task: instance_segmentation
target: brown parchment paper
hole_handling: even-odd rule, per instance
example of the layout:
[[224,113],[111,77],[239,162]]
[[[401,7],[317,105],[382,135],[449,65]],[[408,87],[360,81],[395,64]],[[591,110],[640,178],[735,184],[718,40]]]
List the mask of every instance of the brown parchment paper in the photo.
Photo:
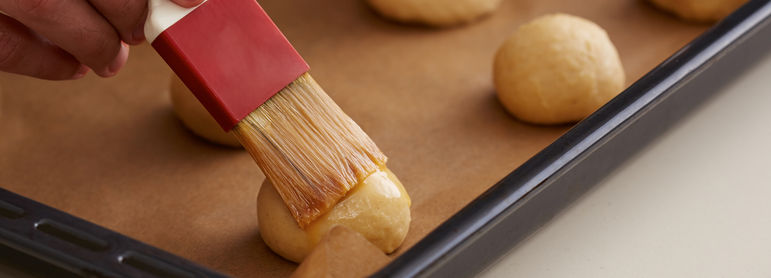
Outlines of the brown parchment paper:
[[[311,65],[311,73],[348,114],[361,125],[390,157],[389,166],[402,180],[413,200],[413,221],[405,244],[395,255],[403,252],[459,209],[566,131],[569,126],[545,127],[524,124],[509,116],[496,101],[491,80],[492,57],[498,46],[519,24],[550,12],[565,12],[588,18],[605,28],[618,48],[631,83],[709,27],[684,23],[637,0],[607,0],[577,1],[505,0],[497,13],[475,24],[452,29],[435,29],[397,24],[381,19],[360,0],[264,0],[260,2]],[[256,193],[264,177],[246,152],[207,144],[187,131],[173,115],[167,91],[170,71],[147,44],[132,48],[129,63],[116,78],[102,79],[91,75],[79,81],[53,82],[0,73],[3,100],[0,109],[0,186],[225,273],[240,277],[287,276],[296,266],[271,253],[259,237],[255,211]]]

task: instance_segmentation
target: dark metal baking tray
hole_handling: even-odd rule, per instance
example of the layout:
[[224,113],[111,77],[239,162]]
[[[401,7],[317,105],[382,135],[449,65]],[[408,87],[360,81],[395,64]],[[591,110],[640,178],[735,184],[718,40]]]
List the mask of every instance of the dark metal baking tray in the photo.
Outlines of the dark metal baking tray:
[[182,277],[225,277],[225,276],[186,260],[122,235],[0,188],[0,277]]
[[[580,196],[628,158],[733,79],[771,49],[771,0],[754,0],[747,4],[669,58],[611,101],[507,176],[373,276],[380,277],[453,277],[474,275],[492,263]],[[0,188],[0,275],[23,277],[223,277],[224,275],[158,249]]]
[[570,204],[628,158],[676,123],[691,110],[719,91],[771,50],[771,0],[758,0],[749,2],[666,60],[619,95],[477,198],[403,254],[377,273],[374,277],[461,277],[472,276],[487,267]]

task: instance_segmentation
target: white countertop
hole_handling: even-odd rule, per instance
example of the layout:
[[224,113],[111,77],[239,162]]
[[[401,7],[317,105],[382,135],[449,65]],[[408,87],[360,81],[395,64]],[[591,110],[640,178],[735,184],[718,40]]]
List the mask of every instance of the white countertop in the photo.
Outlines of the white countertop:
[[516,247],[498,263],[483,273],[481,277],[771,277],[771,54],[757,65],[654,142],[538,231]]

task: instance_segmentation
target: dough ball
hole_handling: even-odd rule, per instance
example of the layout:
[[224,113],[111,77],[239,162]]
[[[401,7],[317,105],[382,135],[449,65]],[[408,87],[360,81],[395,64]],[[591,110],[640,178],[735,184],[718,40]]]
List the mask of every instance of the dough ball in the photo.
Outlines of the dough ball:
[[372,174],[350,191],[346,197],[339,202],[328,212],[313,222],[304,230],[299,227],[292,216],[278,193],[269,181],[264,182],[258,195],[257,210],[260,233],[264,241],[274,252],[287,259],[299,263],[306,257],[327,232],[337,225],[341,225],[358,232],[385,253],[390,253],[400,246],[406,236],[410,221],[410,208],[411,202],[406,192],[396,176],[387,169]]
[[383,16],[394,20],[406,23],[418,23],[440,27],[456,25],[470,22],[494,11],[499,5],[502,0],[368,0],[368,3]]
[[720,20],[731,13],[743,4],[747,2],[747,0],[650,0],[654,5],[663,10],[673,13],[686,20],[701,22],[712,22]]
[[494,65],[494,82],[499,100],[508,111],[516,117],[524,121],[539,124],[559,124],[579,121],[589,115],[616,95],[624,88],[625,76],[617,51],[604,30],[590,21],[574,16],[562,14],[553,14],[538,18],[520,27],[515,34],[505,41],[496,54]]
[[222,145],[234,147],[242,147],[234,135],[229,132],[225,132],[203,106],[176,75],[172,74],[170,89],[170,94],[174,112],[186,127],[195,134],[211,142]]

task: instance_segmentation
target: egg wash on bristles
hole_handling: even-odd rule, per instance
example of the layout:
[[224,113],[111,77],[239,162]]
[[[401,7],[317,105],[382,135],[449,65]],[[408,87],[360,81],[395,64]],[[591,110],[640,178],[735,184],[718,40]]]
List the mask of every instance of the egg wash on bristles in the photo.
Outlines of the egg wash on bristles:
[[369,175],[385,165],[387,158],[369,137],[350,117],[346,115],[309,74],[305,73],[240,121],[232,131],[249,152],[276,189],[300,227],[304,228],[314,220],[328,211],[355,186]]

